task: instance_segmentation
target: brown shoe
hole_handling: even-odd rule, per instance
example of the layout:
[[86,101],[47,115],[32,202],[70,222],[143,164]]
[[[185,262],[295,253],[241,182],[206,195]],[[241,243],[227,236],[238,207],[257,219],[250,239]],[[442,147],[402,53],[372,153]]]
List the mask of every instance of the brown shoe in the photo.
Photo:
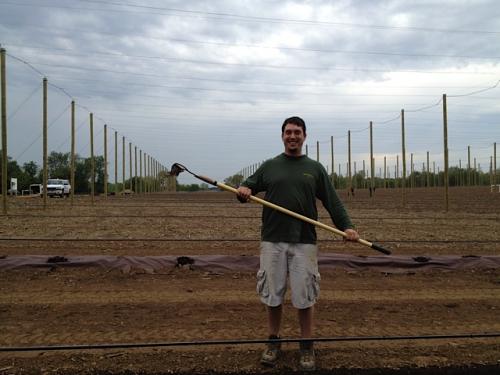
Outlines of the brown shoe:
[[316,368],[315,354],[312,343],[306,343],[302,344],[301,342],[299,366],[302,371],[314,371]]
[[[281,347],[281,342],[272,342],[268,343],[266,348],[262,354],[261,357],[260,363],[265,366],[272,367],[276,365],[280,353]],[[270,340],[275,339],[279,339],[279,337],[274,336],[270,336],[269,338]]]

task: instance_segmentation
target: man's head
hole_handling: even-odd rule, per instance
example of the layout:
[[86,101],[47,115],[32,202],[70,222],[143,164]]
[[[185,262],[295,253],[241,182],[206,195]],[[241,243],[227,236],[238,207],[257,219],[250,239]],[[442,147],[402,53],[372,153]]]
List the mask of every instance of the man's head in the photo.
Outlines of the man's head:
[[302,145],[306,138],[306,127],[305,123],[301,118],[297,117],[290,117],[283,122],[282,129],[282,140],[284,144],[285,148],[285,154],[291,156],[302,156]]
[[306,136],[306,125],[303,119],[299,117],[295,116],[293,117],[291,117],[284,120],[282,127],[282,136],[283,134],[287,123],[288,124],[294,124],[302,128],[303,130],[304,136]]

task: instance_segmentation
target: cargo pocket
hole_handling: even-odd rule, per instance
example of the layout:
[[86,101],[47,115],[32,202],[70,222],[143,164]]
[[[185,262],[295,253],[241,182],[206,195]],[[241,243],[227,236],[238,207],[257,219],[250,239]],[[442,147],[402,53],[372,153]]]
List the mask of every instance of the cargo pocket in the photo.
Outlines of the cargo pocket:
[[309,288],[308,293],[308,297],[309,301],[314,302],[319,297],[320,289],[320,284],[321,278],[319,273],[315,273],[317,274],[310,274],[310,280],[308,288]]
[[267,279],[266,271],[264,270],[259,270],[257,273],[257,283],[256,290],[259,296],[264,297],[264,298],[269,296],[269,287]]

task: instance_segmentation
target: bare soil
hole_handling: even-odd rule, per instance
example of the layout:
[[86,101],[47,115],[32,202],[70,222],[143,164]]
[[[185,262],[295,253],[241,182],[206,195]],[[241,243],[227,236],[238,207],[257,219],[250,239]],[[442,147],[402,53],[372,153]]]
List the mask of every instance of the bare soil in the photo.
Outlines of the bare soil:
[[[215,272],[188,267],[163,269],[153,274],[145,272],[122,273],[118,270],[93,267],[66,267],[64,263],[35,268],[26,267],[0,271],[0,348],[61,345],[180,342],[213,340],[264,339],[266,335],[266,314],[256,295],[254,272]],[[9,215],[0,221],[0,258],[18,255],[76,256],[95,255],[258,255],[261,207],[253,204],[240,204],[228,192],[157,194],[102,198],[76,197],[73,206],[69,199],[50,199],[46,209],[39,198],[9,200]],[[337,269],[322,271],[321,296],[316,308],[316,337],[446,335],[500,332],[500,269],[483,269],[415,271],[404,273],[379,272],[369,269],[355,272]],[[398,255],[426,256],[439,255],[500,255],[500,194],[481,188],[451,188],[449,212],[444,211],[444,192],[439,189],[415,189],[408,192],[404,206],[401,191],[377,189],[374,198],[370,198],[367,191],[359,190],[353,198],[340,193],[361,235],[368,240],[379,242]],[[226,344],[77,350],[0,351],[0,374],[62,374],[259,373],[271,371],[257,364],[263,344]],[[316,342],[318,373],[357,374],[387,373],[426,374],[500,373],[500,337],[462,339]],[[320,251],[327,253],[377,255],[373,250],[356,244],[347,244],[318,229]],[[292,373],[298,370],[297,343],[287,343],[276,372]],[[287,300],[281,337],[296,338],[299,334],[296,313]],[[320,209],[320,220],[329,224],[326,212]]]

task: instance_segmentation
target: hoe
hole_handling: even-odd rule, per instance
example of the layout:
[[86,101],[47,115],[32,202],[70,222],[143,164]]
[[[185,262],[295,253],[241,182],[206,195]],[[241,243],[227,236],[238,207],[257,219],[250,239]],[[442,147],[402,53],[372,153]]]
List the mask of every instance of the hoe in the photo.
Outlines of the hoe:
[[[327,225],[277,205],[255,196],[250,196],[250,201],[254,202],[273,209],[303,221],[309,223],[333,233],[346,238],[346,233],[333,227]],[[217,187],[223,190],[238,194],[237,189],[223,183],[215,181],[208,177],[195,174],[179,163],[174,163],[171,168],[170,175],[178,176],[181,172],[186,171],[195,177],[209,184]],[[387,255],[391,254],[391,251],[379,245],[360,238],[357,242]]]

